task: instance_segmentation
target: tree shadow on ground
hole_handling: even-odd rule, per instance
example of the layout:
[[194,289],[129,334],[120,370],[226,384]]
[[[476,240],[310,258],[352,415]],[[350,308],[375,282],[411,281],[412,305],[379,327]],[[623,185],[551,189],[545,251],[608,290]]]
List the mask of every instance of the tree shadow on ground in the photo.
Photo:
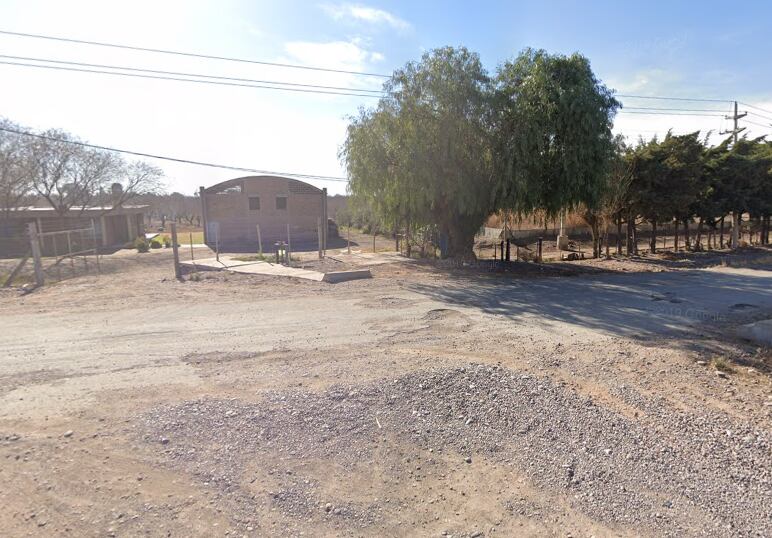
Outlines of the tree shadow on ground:
[[476,278],[460,277],[437,285],[409,282],[405,288],[445,303],[478,309],[484,313],[503,317],[517,323],[555,328],[555,324],[566,324],[607,334],[632,338],[644,342],[651,340],[653,345],[668,345],[683,346],[693,349],[705,349],[709,340],[735,325],[760,314],[772,316],[772,273],[765,271],[728,272],[695,270],[671,272],[591,275],[560,279],[554,278],[512,280],[503,278]]

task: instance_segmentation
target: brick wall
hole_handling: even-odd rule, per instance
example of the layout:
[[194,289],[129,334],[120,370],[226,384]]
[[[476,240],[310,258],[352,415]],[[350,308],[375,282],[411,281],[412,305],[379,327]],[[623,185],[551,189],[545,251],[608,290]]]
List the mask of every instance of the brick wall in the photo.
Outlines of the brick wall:
[[[286,178],[267,176],[259,176],[232,180],[205,190],[203,196],[206,207],[204,212],[207,228],[207,243],[214,247],[216,231],[219,227],[219,241],[221,249],[257,250],[257,225],[260,226],[263,250],[270,251],[275,241],[287,241],[287,227],[289,223],[293,248],[303,247],[316,248],[318,237],[317,225],[322,216],[323,195],[321,190],[302,182]],[[286,197],[286,209],[277,208],[277,197]],[[250,209],[250,198],[259,198],[259,209]]]

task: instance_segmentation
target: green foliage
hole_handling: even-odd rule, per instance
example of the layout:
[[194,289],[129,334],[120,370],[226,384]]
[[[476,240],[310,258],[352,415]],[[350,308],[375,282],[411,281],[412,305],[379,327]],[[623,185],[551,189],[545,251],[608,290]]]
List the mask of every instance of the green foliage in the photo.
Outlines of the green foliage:
[[542,50],[527,49],[514,60],[506,62],[499,70],[497,78],[495,141],[499,180],[497,196],[497,206],[523,214],[543,209],[550,217],[581,204],[594,208],[600,205],[608,167],[615,148],[611,132],[612,120],[620,104],[613,98],[612,92],[595,77],[586,58],[578,54],[569,56],[551,55]]
[[138,237],[133,244],[134,248],[136,248],[138,253],[144,253],[148,252],[150,247],[150,243],[146,239],[142,237]]
[[162,248],[163,244],[157,239],[155,238],[150,241],[150,248],[154,249],[158,249]]
[[494,81],[483,68],[478,56],[464,48],[445,47],[425,54],[419,62],[410,62],[385,84],[386,97],[373,110],[362,110],[351,122],[341,156],[347,166],[354,202],[376,213],[381,224],[388,229],[403,228],[410,237],[416,230],[436,230],[451,257],[471,257],[474,234],[486,216],[500,209],[523,214],[541,210],[554,217],[559,211],[583,204],[596,207],[600,202],[608,164],[614,149],[610,130],[612,117],[619,104],[593,74],[588,61],[580,55],[552,56],[543,51],[527,50],[516,59],[503,65]]
[[172,246],[172,242],[171,237],[167,236],[168,235],[165,235],[161,236],[162,241],[165,248],[168,248]]
[[404,227],[408,230],[436,223],[449,242],[451,255],[469,256],[475,229],[492,208],[491,194],[493,185],[488,119],[490,112],[491,85],[478,56],[464,48],[445,47],[424,54],[420,62],[411,62],[397,71],[385,86],[388,96],[373,110],[362,110],[351,122],[341,156],[347,167],[354,199],[373,208],[387,227]]
[[632,203],[636,213],[651,221],[671,220],[674,216],[682,220],[691,216],[704,188],[704,144],[699,138],[699,132],[677,136],[670,133],[660,142],[656,137],[647,142],[641,141],[632,154],[633,179],[631,188],[633,193]]

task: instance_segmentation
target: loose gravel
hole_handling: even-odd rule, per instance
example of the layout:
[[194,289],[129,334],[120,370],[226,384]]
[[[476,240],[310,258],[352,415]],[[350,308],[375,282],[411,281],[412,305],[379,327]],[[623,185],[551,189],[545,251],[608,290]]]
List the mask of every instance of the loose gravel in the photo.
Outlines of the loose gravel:
[[[364,386],[336,386],[320,393],[297,390],[267,393],[259,404],[233,399],[202,399],[157,409],[141,417],[144,440],[158,444],[172,465],[180,466],[225,490],[239,489],[247,463],[266,450],[296,461],[323,459],[347,469],[365,463],[390,436],[438,455],[457,457],[460,464],[474,466],[478,458],[515,466],[541,487],[567,496],[575,508],[603,523],[634,529],[647,529],[659,535],[772,536],[772,455],[769,432],[713,411],[684,412],[625,388],[618,393],[628,405],[641,411],[639,416],[625,416],[556,382],[489,365],[471,364],[461,367],[416,372]],[[289,516],[304,517],[325,508],[315,483],[297,479],[284,491],[275,492],[273,502]],[[378,507],[351,503],[336,514],[361,527],[378,523]]]

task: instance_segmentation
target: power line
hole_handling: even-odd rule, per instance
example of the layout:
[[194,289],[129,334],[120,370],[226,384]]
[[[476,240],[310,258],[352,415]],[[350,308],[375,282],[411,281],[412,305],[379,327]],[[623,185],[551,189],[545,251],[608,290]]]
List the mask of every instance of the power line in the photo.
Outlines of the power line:
[[164,156],[97,145],[78,141],[70,140],[34,133],[2,127],[0,127],[0,131],[52,141],[118,153],[126,154],[148,158],[163,160],[186,164],[238,171],[268,175],[288,176],[313,180],[343,182],[348,182],[348,178],[333,176],[328,176],[286,172],[280,172],[225,165]]
[[750,115],[752,115],[761,118],[772,121],[772,117],[757,113],[752,111],[750,111],[746,112]]
[[698,112],[721,112],[720,110],[714,109],[700,109],[678,108],[670,108],[648,107],[631,107],[623,106],[622,110],[644,110],[667,111],[675,111]]
[[379,95],[349,92],[318,90],[303,88],[282,87],[211,80],[205,80],[164,76],[97,70],[50,65],[34,64],[19,62],[0,61],[0,65],[6,65],[47,69],[119,76],[150,79],[197,83],[204,84],[251,88],[321,94],[329,95],[348,96],[379,98]]
[[644,99],[663,100],[683,101],[704,102],[731,103],[731,100],[715,99],[693,98],[672,97],[660,96],[645,96],[641,95],[619,94],[615,94],[615,97]]
[[675,112],[665,112],[643,111],[621,110],[617,113],[622,114],[633,114],[654,115],[677,116],[698,116],[719,117],[723,117],[723,114],[692,113],[690,112],[681,113]]
[[748,123],[758,126],[768,128],[772,128],[772,124],[764,124],[753,121],[752,120],[744,119],[745,122]]
[[768,113],[772,114],[772,110],[770,110],[760,107],[750,104],[742,102],[739,103],[741,104],[748,107],[749,107]]
[[115,48],[138,51],[207,59],[263,65],[285,68],[309,70],[385,78],[390,78],[389,75],[367,72],[299,65],[238,58],[170,50],[93,41],[62,37],[0,30],[0,34],[9,35],[20,37],[40,39],[96,46]]
[[[382,93],[356,93],[360,92],[375,92],[375,90],[329,91],[315,88],[330,88],[334,90],[337,87],[332,87],[269,81],[262,81],[254,80],[254,82],[263,82],[264,84],[251,84],[232,82],[226,82],[230,80],[241,80],[250,81],[254,79],[240,79],[236,78],[163,71],[97,64],[91,64],[53,60],[44,60],[29,58],[34,61],[54,62],[71,65],[76,65],[102,67],[110,69],[123,69],[142,72],[140,73],[127,73],[97,69],[88,69],[55,65],[32,64],[24,62],[16,62],[0,61],[0,65],[6,65],[88,73],[172,81],[240,87],[332,95],[381,98]],[[653,111],[687,111],[691,110],[707,112],[713,112],[709,109],[688,109],[645,107],[627,107],[618,113],[705,116],[721,116],[722,114],[659,112]],[[217,80],[204,80],[171,76],[150,75],[144,73],[164,73],[194,77],[204,77]],[[301,88],[276,86],[279,84],[304,86]],[[18,58],[13,56],[0,55],[0,58]],[[270,87],[265,84],[276,84]],[[346,90],[350,88],[340,88]],[[644,112],[649,110],[653,112]]]
[[168,71],[103,64],[97,64],[40,58],[18,56],[0,55],[0,58],[25,61],[42,62],[93,68],[123,70],[136,72],[178,76],[195,77],[210,79],[221,80],[290,86],[294,86],[318,89],[338,90],[352,92],[364,92],[381,94],[382,90],[363,89],[344,87],[297,83],[279,81],[242,78],[172,71]]
[[[234,62],[262,65],[284,68],[357,75],[389,79],[390,75],[379,73],[367,72],[303,65],[264,61],[240,58],[155,48],[86,40],[56,36],[0,30],[0,34],[12,36],[103,47],[115,48],[129,50],[196,58]],[[723,99],[692,98],[659,96],[652,96],[628,94],[616,94],[617,97],[643,99],[703,102],[731,103],[731,100]],[[772,114],[771,110],[747,103],[740,103],[746,106]]]

